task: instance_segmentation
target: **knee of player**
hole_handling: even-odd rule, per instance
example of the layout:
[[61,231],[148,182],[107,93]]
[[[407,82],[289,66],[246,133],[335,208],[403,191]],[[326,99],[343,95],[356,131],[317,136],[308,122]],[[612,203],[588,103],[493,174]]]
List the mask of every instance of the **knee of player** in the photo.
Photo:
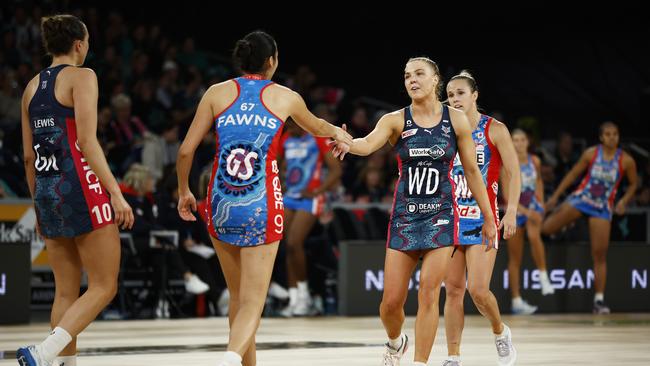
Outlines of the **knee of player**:
[[607,249],[605,248],[600,248],[598,249],[593,249],[592,252],[592,257],[594,261],[598,262],[602,262],[606,261],[607,251]]
[[445,292],[446,298],[449,298],[450,300],[454,299],[463,298],[465,294],[465,286],[460,286],[456,284],[452,283],[445,282]]
[[544,235],[550,235],[554,234],[556,230],[553,229],[552,224],[548,219],[546,220],[544,220],[541,224],[540,233]]
[[110,302],[114,298],[118,291],[118,284],[116,280],[110,281],[103,281],[94,283],[92,282],[89,283],[88,290],[96,292],[105,302]]
[[61,286],[57,286],[55,292],[55,298],[60,301],[70,302],[71,303],[75,301],[79,298],[80,292],[80,291],[79,287],[71,288],[64,288]]
[[418,293],[418,306],[433,306],[438,304],[440,291],[440,285],[436,285],[434,284],[422,286],[421,283]]
[[488,288],[483,286],[473,287],[470,286],[469,289],[470,295],[475,303],[478,305],[482,305],[486,304],[489,299],[490,295],[490,292]]
[[[250,307],[255,308],[259,308],[263,307],[267,296],[260,296],[260,292],[244,291],[239,294],[238,298],[238,302],[239,308],[245,308]],[[232,299],[232,293],[231,296]]]
[[401,311],[405,303],[405,299],[403,299],[399,296],[392,296],[384,296],[380,305],[380,312],[392,313],[397,311]]

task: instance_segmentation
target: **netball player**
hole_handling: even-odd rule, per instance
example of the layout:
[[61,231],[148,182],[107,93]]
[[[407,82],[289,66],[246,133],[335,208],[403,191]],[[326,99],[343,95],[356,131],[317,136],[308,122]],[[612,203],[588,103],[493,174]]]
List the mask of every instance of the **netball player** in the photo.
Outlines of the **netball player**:
[[[48,257],[55,279],[55,296],[51,314],[52,332],[41,344],[22,348],[17,351],[18,362],[24,366],[49,366],[59,354],[65,366],[76,365],[76,337],[113,298],[116,292],[120,255],[118,225],[129,229],[133,224],[134,216],[109,168],[96,136],[98,91],[97,79],[93,70],[81,68],[89,49],[89,34],[83,22],[71,15],[56,15],[42,19],[41,28],[45,49],[53,57],[51,66],[43,70],[28,83],[22,98],[22,128],[24,157],[28,186],[34,201],[38,229],[45,239]],[[88,277],[88,290],[79,298],[82,268],[86,270]]]
[[[583,153],[580,159],[563,179],[546,204],[547,211],[555,207],[560,196],[583,172],[587,172],[579,186],[558,209],[545,219],[542,228],[542,234],[551,235],[584,215],[588,216],[592,258],[594,264],[595,290],[593,312],[599,314],[606,314],[611,311],[604,301],[604,295],[606,283],[606,256],[610,238],[612,214],[623,215],[627,205],[634,195],[637,185],[637,172],[634,159],[619,147],[619,130],[617,125],[612,122],[604,122],[599,129],[600,144],[589,148]],[[618,202],[614,203],[619,184],[625,174],[628,180],[628,188]]]
[[[389,226],[384,272],[384,290],[380,310],[380,315],[389,339],[383,357],[383,365],[398,365],[408,346],[408,338],[402,331],[404,316],[403,307],[407,297],[410,278],[418,262],[422,258],[418,294],[418,309],[415,327],[415,365],[425,365],[429,357],[437,329],[439,292],[451,258],[453,246],[459,243],[459,212],[454,196],[456,185],[452,174],[453,164],[458,151],[469,185],[486,220],[480,229],[488,250],[496,245],[496,221],[480,171],[477,165],[471,127],[464,113],[441,103],[438,96],[442,87],[441,77],[436,63],[424,56],[408,60],[404,72],[404,84],[412,103],[407,107],[385,115],[379,120],[374,130],[365,137],[355,139],[350,149],[351,153],[365,156],[377,150],[389,142],[396,150],[400,176],[397,182]],[[345,155],[345,151],[339,151],[337,143],[334,150],[334,155]]]
[[[448,353],[448,357],[443,366],[460,366],[460,345],[464,322],[463,300],[466,286],[477,308],[490,322],[496,345],[499,365],[513,365],[516,359],[516,351],[512,344],[510,329],[502,322],[498,304],[489,287],[497,252],[496,250],[486,251],[479,246],[483,241],[480,230],[486,220],[480,209],[466,180],[466,170],[460,159],[456,159],[453,168],[453,176],[456,183],[455,198],[459,210],[460,224],[459,246],[453,256],[445,281],[446,298],[444,311]],[[447,94],[449,105],[466,113],[471,128],[473,141],[476,147],[476,159],[488,192],[490,206],[495,224],[499,226],[497,202],[500,172],[505,186],[509,187],[507,198],[508,206],[501,225],[504,229],[504,238],[509,238],[516,230],[515,222],[520,190],[520,175],[514,147],[507,127],[502,123],[478,111],[477,104],[479,93],[476,81],[469,72],[464,71],[451,78],[447,85]]]
[[256,30],[237,42],[233,54],[233,61],[244,76],[214,85],[208,89],[199,104],[196,114],[179,152],[177,164],[179,187],[179,215],[186,220],[195,220],[192,210],[196,211],[196,201],[189,188],[188,177],[195,150],[210,128],[215,128],[217,148],[207,198],[207,225],[224,274],[230,294],[230,333],[227,351],[220,366],[242,365],[251,366],[256,364],[254,339],[264,305],[279,241],[284,233],[283,201],[277,160],[283,123],[289,116],[312,135],[332,138],[344,144],[351,144],[351,137],[344,131],[313,115],[298,94],[270,81],[279,63],[276,41],[266,33]]

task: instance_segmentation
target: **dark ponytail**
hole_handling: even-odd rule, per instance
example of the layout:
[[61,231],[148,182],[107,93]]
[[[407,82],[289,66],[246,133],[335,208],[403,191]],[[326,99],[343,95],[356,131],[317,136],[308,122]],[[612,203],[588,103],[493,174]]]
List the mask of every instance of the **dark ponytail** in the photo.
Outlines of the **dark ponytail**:
[[265,71],[266,62],[269,57],[275,57],[277,50],[277,45],[273,37],[262,31],[254,31],[245,36],[243,39],[237,41],[232,55],[233,63],[237,70],[243,73],[260,73]]
[[44,47],[49,54],[55,56],[67,54],[72,48],[74,41],[79,40],[84,40],[87,32],[85,26],[81,20],[74,15],[61,14],[42,18],[41,23],[41,31]]

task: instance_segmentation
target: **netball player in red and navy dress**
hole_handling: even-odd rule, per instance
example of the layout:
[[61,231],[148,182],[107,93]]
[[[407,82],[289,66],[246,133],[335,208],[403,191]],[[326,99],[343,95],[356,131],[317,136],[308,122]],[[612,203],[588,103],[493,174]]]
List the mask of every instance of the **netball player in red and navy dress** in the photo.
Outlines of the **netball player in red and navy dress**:
[[[587,172],[580,185],[557,210],[547,217],[542,226],[542,234],[551,235],[572,222],[584,215],[589,216],[589,228],[592,256],[594,264],[595,290],[593,312],[599,314],[607,314],[611,310],[604,304],[604,296],[606,281],[606,256],[610,238],[612,214],[623,215],[627,204],[634,195],[637,185],[637,171],[634,159],[619,147],[619,130],[617,125],[611,122],[604,122],[599,129],[599,136],[601,144],[588,148],[582,155],[580,159],[563,179],[546,204],[547,211],[553,209],[559,198],[570,185],[586,170]],[[628,186],[625,193],[615,205],[614,202],[619,184],[624,174],[628,180]]]
[[[304,316],[312,313],[312,303],[307,280],[307,268],[304,247],[305,241],[312,228],[322,211],[325,203],[325,193],[334,187],[338,183],[342,173],[340,163],[329,151],[327,139],[307,134],[294,123],[288,122],[281,142],[282,168],[284,172],[284,184],[285,188],[284,199],[286,231],[287,261],[286,259],[289,290],[289,305],[283,312],[283,316]],[[323,164],[327,169],[326,179],[323,179]]]
[[[452,259],[445,281],[446,300],[444,309],[448,356],[442,366],[460,366],[460,345],[464,322],[463,299],[467,288],[476,307],[490,322],[496,345],[499,365],[513,365],[516,359],[516,351],[512,344],[510,329],[502,321],[498,303],[489,288],[497,251],[485,251],[480,246],[483,241],[480,231],[485,219],[466,180],[465,165],[457,158],[453,167],[453,175],[456,185],[455,196],[460,218],[459,247]],[[500,225],[504,230],[504,238],[508,240],[516,231],[516,215],[520,192],[520,173],[515,151],[507,127],[502,123],[489,116],[480,113],[477,108],[478,88],[474,78],[468,71],[464,71],[450,79],[447,85],[447,96],[450,105],[464,111],[469,121],[476,150],[478,166],[487,189],[491,208],[496,225],[499,225],[497,199],[499,186],[498,182],[500,174],[507,192],[508,207]]]
[[[53,57],[51,66],[42,71],[28,83],[22,98],[22,129],[25,164],[28,186],[34,201],[38,229],[45,240],[48,257],[55,279],[55,296],[51,314],[52,333],[39,345],[20,348],[17,353],[18,362],[24,366],[50,366],[59,354],[57,364],[76,365],[76,336],[92,322],[98,314],[113,298],[116,292],[120,255],[118,225],[130,229],[134,219],[131,209],[124,199],[107,163],[96,136],[98,89],[96,76],[92,70],[78,67],[84,62],[89,47],[87,27],[77,18],[70,15],[56,15],[42,19],[41,29],[45,47]],[[79,298],[82,268],[88,273],[88,290]]]
[[353,141],[346,132],[313,115],[298,94],[271,81],[278,64],[276,40],[264,32],[256,31],[239,40],[233,52],[233,62],[245,75],[211,86],[203,97],[187,135],[179,151],[177,170],[179,185],[179,215],[186,220],[195,220],[192,210],[196,211],[196,201],[189,188],[188,177],[195,150],[210,128],[216,128],[216,153],[207,198],[208,226],[230,293],[230,332],[228,348],[220,366],[255,365],[255,336],[265,301],[277,248],[284,231],[283,201],[277,160],[283,123],[289,116],[312,135],[332,138],[344,144],[349,144]]
[[[458,152],[464,167],[468,185],[472,191],[485,218],[485,224],[481,226],[482,237],[489,248],[496,244],[496,221],[481,174],[476,162],[476,153],[468,120],[463,112],[444,105],[437,98],[442,87],[440,74],[436,63],[424,56],[408,60],[404,72],[404,84],[412,102],[410,106],[383,116],[378,122],[374,130],[365,137],[355,139],[349,151],[357,155],[367,155],[379,149],[388,142],[396,148],[399,172],[390,220],[384,271],[384,289],[380,315],[388,337],[382,365],[398,365],[407,348],[408,338],[402,332],[404,317],[403,307],[407,297],[410,278],[420,258],[422,258],[418,294],[418,309],[415,326],[415,365],[425,365],[429,357],[437,329],[439,314],[438,304],[440,288],[450,262],[453,246],[459,244],[459,213],[454,197],[455,184],[452,174],[453,163]],[[344,154],[335,146],[334,155]]]

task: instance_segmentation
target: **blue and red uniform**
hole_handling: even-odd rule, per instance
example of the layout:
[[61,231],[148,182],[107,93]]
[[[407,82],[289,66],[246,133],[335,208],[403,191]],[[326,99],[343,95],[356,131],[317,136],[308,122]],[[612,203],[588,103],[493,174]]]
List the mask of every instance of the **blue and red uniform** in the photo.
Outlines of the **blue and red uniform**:
[[274,83],[269,80],[263,80],[255,74],[233,79],[237,87],[238,95],[231,105],[214,118],[216,133],[216,151],[207,198],[208,228],[211,235],[217,239],[238,246],[253,246],[273,242],[282,239],[283,233],[284,210],[281,183],[278,175],[279,170],[276,158],[279,150],[283,121],[269,110],[264,103],[262,96],[266,88]]
[[458,212],[454,198],[455,184],[452,175],[452,168],[457,149],[456,135],[450,119],[448,107],[443,105],[441,121],[432,128],[422,128],[413,119],[410,106],[404,109],[404,124],[403,131],[395,146],[399,170],[399,178],[396,184],[395,195],[389,225],[387,244],[388,248],[404,251],[433,249],[458,244]]
[[[498,184],[499,173],[502,165],[502,161],[498,150],[489,137],[489,132],[494,119],[486,115],[481,115],[477,127],[471,134],[476,147],[477,163],[482,175],[483,181],[486,187],[490,204],[497,228],[499,217],[497,210]],[[454,161],[453,172],[454,181],[456,185],[455,194],[455,200],[458,207],[459,221],[459,244],[463,245],[482,244],[482,229],[484,218],[478,204],[469,188],[460,158],[457,153]]]
[[321,186],[324,157],[329,151],[326,138],[316,137],[309,134],[305,134],[301,136],[291,136],[287,134],[283,138],[281,144],[286,165],[285,182],[286,189],[284,197],[284,204],[287,209],[308,211],[314,215],[319,215],[322,211],[324,203],[324,194],[311,198],[301,196],[304,190],[313,191]]
[[598,145],[588,168],[587,173],[576,191],[567,198],[568,203],[586,215],[601,218],[608,220],[612,219],[614,201],[618,187],[623,176],[623,152],[620,148],[616,150],[614,157],[610,160],[605,160],[602,145]]
[[34,203],[36,215],[41,232],[46,237],[74,237],[113,223],[113,212],[109,197],[96,174],[92,171],[78,145],[74,109],[64,106],[57,101],[54,93],[57,76],[65,67],[73,67],[68,65],[59,65],[42,70],[39,74],[38,87],[28,106],[29,117],[35,155],[35,180]]
[[[527,162],[524,164],[520,164],[521,186],[521,191],[519,204],[526,208],[540,213],[544,213],[544,208],[537,198],[536,194],[537,182],[537,169],[534,163],[531,155],[528,155]],[[517,226],[523,226],[526,224],[528,217],[522,214],[517,214]]]

